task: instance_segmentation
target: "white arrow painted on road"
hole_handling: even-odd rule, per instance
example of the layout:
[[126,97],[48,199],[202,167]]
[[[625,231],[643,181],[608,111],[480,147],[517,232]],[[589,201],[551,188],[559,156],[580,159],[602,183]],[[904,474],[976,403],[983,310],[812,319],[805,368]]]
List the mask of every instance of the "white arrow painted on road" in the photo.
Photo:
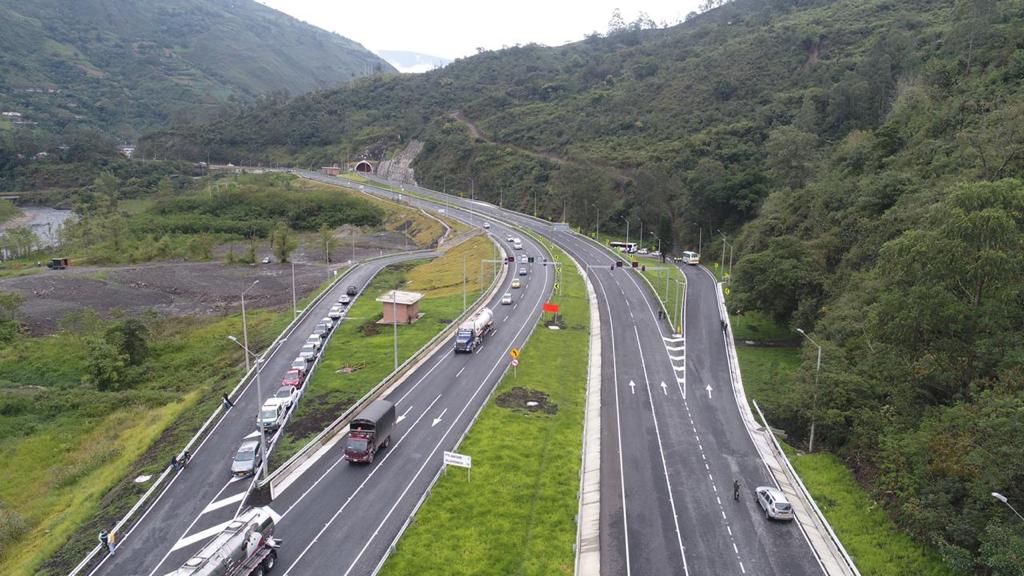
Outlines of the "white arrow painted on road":
[[443,417],[447,410],[447,408],[445,408],[442,412],[437,418],[433,419],[432,426],[431,424],[432,427],[436,426],[439,422],[441,422]]
[[400,422],[406,418],[408,414],[412,409],[411,405],[409,409],[408,409],[402,414],[397,418],[397,422]]
[[712,388],[710,384],[709,384],[706,386],[706,390],[708,394],[709,399],[711,398]]
[[635,382],[631,380],[629,383],[629,385],[631,388],[631,393],[634,394],[635,394]]
[[663,380],[660,385],[662,388],[665,395],[667,396],[667,386],[665,382]]

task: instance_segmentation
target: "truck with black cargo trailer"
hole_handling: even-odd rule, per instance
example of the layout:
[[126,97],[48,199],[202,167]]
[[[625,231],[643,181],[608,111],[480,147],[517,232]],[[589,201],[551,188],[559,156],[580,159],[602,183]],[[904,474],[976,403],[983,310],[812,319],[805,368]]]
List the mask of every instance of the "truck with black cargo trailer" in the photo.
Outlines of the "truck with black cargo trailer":
[[376,453],[380,450],[390,445],[390,434],[396,422],[396,412],[394,404],[386,400],[378,399],[365,409],[350,422],[349,431],[344,450],[344,459],[353,462],[372,463]]

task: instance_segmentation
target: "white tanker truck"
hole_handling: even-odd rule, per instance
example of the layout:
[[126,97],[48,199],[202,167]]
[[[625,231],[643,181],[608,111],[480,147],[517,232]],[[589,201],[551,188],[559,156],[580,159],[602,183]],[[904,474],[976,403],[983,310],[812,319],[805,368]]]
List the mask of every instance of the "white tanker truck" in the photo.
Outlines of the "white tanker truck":
[[263,576],[271,570],[275,564],[280,541],[273,539],[275,520],[266,508],[253,508],[238,516],[222,531],[197,553],[186,561],[182,566],[166,576]]
[[493,316],[492,311],[488,308],[484,307],[477,312],[471,317],[460,325],[456,333],[454,352],[458,353],[462,352],[471,353],[481,344],[484,337],[491,328],[493,321]]

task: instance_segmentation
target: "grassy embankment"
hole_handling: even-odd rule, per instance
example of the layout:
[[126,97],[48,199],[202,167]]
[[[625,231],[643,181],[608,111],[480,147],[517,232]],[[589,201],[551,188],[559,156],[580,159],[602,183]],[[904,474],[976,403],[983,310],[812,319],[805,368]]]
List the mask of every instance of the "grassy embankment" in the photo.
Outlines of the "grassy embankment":
[[481,236],[467,241],[433,261],[406,263],[386,268],[375,278],[348,312],[348,316],[334,334],[299,406],[273,454],[272,461],[274,466],[284,462],[308,441],[370,390],[394,369],[392,326],[375,324],[382,316],[382,305],[374,299],[393,287],[425,294],[420,303],[421,319],[413,324],[398,327],[399,363],[403,362],[445,327],[463,311],[463,263],[465,258],[467,275],[466,302],[471,305],[492,280],[492,267],[484,264],[482,277],[479,271],[481,259],[492,259],[493,245],[487,238]]
[[[158,475],[173,452],[180,449],[216,406],[220,392],[230,390],[245,371],[238,350],[225,336],[240,331],[240,317],[231,316],[218,319],[176,319],[150,322],[149,354],[139,366],[130,368],[130,383],[122,389],[102,391],[95,385],[82,383],[88,371],[89,341],[104,333],[111,323],[88,317],[50,336],[19,339],[0,350],[0,445],[5,461],[0,479],[0,573],[16,575],[63,573],[94,545],[95,533],[122,515],[150,484],[133,484],[130,479],[138,475]],[[290,312],[258,311],[248,315],[250,339],[257,348],[267,345],[290,319]]]
[[[869,493],[859,486],[849,469],[835,455],[825,452],[805,454],[783,443],[791,462],[864,576],[900,576],[908,574],[927,576],[945,576],[951,574],[935,551],[923,548],[898,528]],[[796,385],[801,358],[799,348],[747,347],[737,348],[747,398],[758,402],[770,424],[772,420],[772,407],[798,392]],[[749,313],[731,317],[735,338],[739,340],[792,340],[799,335],[761,315]]]
[[[561,251],[552,250],[556,259],[563,262],[562,295],[550,298],[560,306],[566,327],[558,331],[546,329],[541,320],[522,352],[517,378],[508,372],[458,451],[473,456],[472,482],[467,480],[466,470],[452,469],[437,484],[381,573],[390,576],[410,575],[569,574],[573,571],[580,455],[589,334],[589,309],[583,279]],[[541,405],[552,407],[552,412],[526,410],[522,397],[510,392],[519,387],[546,394],[547,398]],[[517,408],[508,405],[515,398]]]

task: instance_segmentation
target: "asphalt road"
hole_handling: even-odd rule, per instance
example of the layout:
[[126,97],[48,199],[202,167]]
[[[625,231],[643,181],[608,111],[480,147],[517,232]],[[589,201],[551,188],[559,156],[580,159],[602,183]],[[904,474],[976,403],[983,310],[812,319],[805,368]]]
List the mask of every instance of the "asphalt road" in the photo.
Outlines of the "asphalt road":
[[[250,479],[234,479],[229,472],[233,456],[245,437],[257,437],[256,422],[258,403],[256,383],[254,379],[236,398],[234,408],[222,413],[205,440],[195,449],[188,467],[174,475],[165,490],[130,531],[120,536],[115,556],[105,556],[89,574],[146,576],[164,574],[176,568],[233,517],[240,506],[250,483]],[[381,268],[397,262],[425,257],[421,254],[399,254],[363,264],[342,281],[301,321],[292,334],[267,356],[261,372],[262,398],[266,399],[276,391],[285,373],[309,334],[351,284],[362,290]],[[240,325],[236,334],[241,340],[242,330]]]
[[[797,524],[767,521],[752,492],[757,485],[774,485],[744,426],[733,393],[713,277],[702,267],[683,266],[688,283],[683,337],[674,336],[668,322],[657,318],[657,302],[639,275],[624,268],[610,269],[616,257],[591,241],[547,223],[483,203],[448,196],[442,203],[464,206],[525,226],[549,238],[585,266],[597,293],[602,324],[601,571],[602,575],[722,575],[745,574],[792,576],[824,573]],[[732,501],[732,481],[741,481],[741,500]],[[416,192],[442,198],[438,193],[415,187]],[[650,259],[651,267],[673,266]]]

